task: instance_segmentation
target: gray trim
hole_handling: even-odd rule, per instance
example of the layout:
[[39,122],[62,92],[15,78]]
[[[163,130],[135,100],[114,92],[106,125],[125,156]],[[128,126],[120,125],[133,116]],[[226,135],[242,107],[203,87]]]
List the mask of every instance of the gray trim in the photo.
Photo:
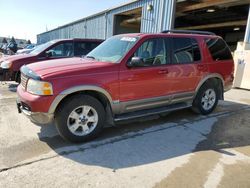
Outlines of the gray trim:
[[95,91],[100,93],[106,96],[109,101],[111,105],[112,110],[113,108],[113,103],[111,95],[104,89],[98,86],[90,85],[86,85],[82,86],[76,86],[63,91],[55,98],[50,107],[48,113],[54,113],[58,105],[67,95],[81,91]]
[[32,121],[32,122],[40,124],[47,124],[53,121],[54,117],[54,114],[45,113],[39,112],[31,112],[26,110],[22,108],[21,109],[22,113]]
[[231,83],[230,85],[224,86],[224,92],[226,92],[232,89],[233,85]]
[[170,105],[163,107],[155,109],[145,110],[144,110],[137,112],[129,113],[118,116],[117,115],[114,119],[115,122],[127,120],[138,118],[139,118],[147,116],[154,115],[162,113],[170,112],[187,108],[191,107],[192,105],[188,103],[179,103],[177,104]]
[[172,94],[165,96],[158,97],[145,99],[129,101],[127,102],[122,102],[118,104],[113,104],[113,107],[115,108],[112,109],[114,114],[119,114],[131,112],[141,110],[159,107],[177,103],[182,102],[191,102],[195,93],[193,92],[184,92],[186,93]]
[[214,74],[210,74],[206,76],[201,80],[196,88],[195,93],[196,93],[194,97],[195,97],[198,92],[200,88],[208,79],[213,78],[218,78],[222,81],[223,87],[224,89],[224,79],[223,78],[220,74],[216,73],[212,73]]

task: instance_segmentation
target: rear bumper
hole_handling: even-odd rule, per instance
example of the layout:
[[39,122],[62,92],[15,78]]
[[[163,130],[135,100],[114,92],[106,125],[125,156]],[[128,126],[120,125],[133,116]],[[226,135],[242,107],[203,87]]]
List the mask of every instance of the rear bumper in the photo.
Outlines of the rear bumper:
[[233,85],[233,84],[230,83],[230,84],[225,85],[224,88],[224,92],[226,92],[232,89]]

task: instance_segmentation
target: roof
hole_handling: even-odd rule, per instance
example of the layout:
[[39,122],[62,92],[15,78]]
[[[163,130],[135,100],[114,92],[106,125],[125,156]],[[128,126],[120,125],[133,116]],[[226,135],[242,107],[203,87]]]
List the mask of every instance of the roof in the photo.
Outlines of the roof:
[[141,1],[139,0],[130,0],[129,2],[121,4],[121,5],[116,6],[109,9],[107,9],[98,13],[91,15],[75,21],[69,23],[58,27],[48,31],[38,34],[39,35],[51,32],[52,31],[62,28],[78,23],[86,20],[90,18],[92,18],[102,15],[111,11],[119,8],[133,3],[136,2]]
[[66,38],[68,39],[57,39],[51,40],[56,43],[56,42],[67,41],[84,41],[88,42],[86,41],[95,42],[101,42],[105,40],[99,39],[91,39],[87,38],[89,39],[81,38],[68,38],[70,39]]

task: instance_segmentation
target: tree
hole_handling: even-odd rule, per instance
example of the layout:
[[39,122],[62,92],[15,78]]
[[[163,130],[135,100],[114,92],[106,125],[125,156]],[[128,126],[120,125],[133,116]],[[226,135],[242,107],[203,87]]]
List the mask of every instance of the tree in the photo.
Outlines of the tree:
[[16,44],[15,37],[14,39],[13,35],[10,42]]
[[31,44],[31,41],[29,39],[26,44]]
[[8,43],[6,39],[7,38],[3,38],[2,43]]

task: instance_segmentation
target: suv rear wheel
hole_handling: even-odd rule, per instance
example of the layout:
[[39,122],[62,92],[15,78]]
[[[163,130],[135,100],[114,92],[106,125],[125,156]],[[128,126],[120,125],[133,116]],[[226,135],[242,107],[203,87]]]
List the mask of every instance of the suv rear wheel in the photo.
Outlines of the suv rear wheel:
[[95,138],[101,131],[103,127],[105,120],[105,113],[103,105],[99,101],[93,97],[86,95],[77,95],[71,97],[64,102],[59,108],[56,113],[55,120],[56,126],[60,135],[66,140],[73,142],[83,142]]
[[209,82],[208,82],[204,84],[203,85],[199,90],[193,102],[192,108],[196,113],[200,113],[201,114],[206,115],[212,112],[216,107],[218,103],[218,97],[219,99],[218,90],[213,83]]

